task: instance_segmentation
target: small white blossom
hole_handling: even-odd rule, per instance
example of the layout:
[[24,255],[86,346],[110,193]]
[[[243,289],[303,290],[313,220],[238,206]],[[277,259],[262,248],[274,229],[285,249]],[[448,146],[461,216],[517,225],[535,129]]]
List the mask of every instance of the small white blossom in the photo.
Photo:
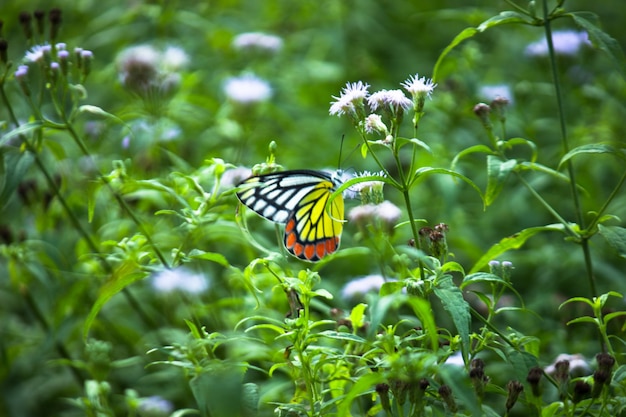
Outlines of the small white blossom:
[[58,43],[55,45],[57,50],[59,51],[64,50],[66,50],[67,45],[65,44],[67,43],[60,42],[62,43]]
[[189,61],[189,58],[186,52],[181,48],[177,46],[168,46],[165,50],[162,55],[162,60],[164,68],[171,71],[176,71],[181,69],[185,67]]
[[[571,30],[561,30],[552,32],[552,38],[554,49],[556,54],[567,55],[575,55],[584,45],[591,45],[586,32]],[[548,43],[545,38],[527,45],[525,52],[527,56],[546,56],[548,53]]]
[[30,50],[25,53],[24,61],[35,63],[40,62],[44,59],[44,54],[51,51],[51,45],[34,45]]
[[238,50],[250,50],[254,49],[263,50],[269,52],[277,52],[283,47],[283,41],[280,37],[260,32],[249,32],[237,35],[232,42],[233,47]]
[[207,280],[203,275],[194,273],[183,267],[179,267],[175,269],[166,269],[156,274],[152,278],[152,286],[157,292],[168,293],[178,290],[192,294],[198,294],[204,292],[209,288],[209,284]]
[[365,121],[365,131],[370,134],[376,133],[380,133],[386,136],[388,135],[388,130],[387,126],[383,122],[381,116],[377,114],[370,114]]
[[432,79],[427,79],[423,76],[421,77],[416,73],[415,75],[411,75],[406,81],[401,84],[411,95],[413,98],[426,97],[430,97],[433,91],[437,84],[433,83]]
[[356,116],[357,114],[357,107],[361,107],[364,100],[367,98],[368,94],[369,85],[360,81],[353,83],[348,82],[345,87],[342,88],[340,97],[332,96],[336,101],[332,102],[329,112],[330,115],[336,115],[340,116],[344,114],[350,114]]
[[507,99],[509,103],[513,103],[513,95],[511,89],[508,85],[504,84],[497,85],[485,85],[480,88],[479,93],[480,96],[488,101],[492,101],[497,98],[502,98]]
[[251,104],[266,101],[272,96],[272,89],[268,82],[254,75],[248,74],[238,77],[230,77],[225,83],[223,88],[226,95],[232,101],[242,104]]
[[372,111],[386,107],[395,112],[407,110],[412,107],[413,103],[410,99],[406,97],[402,91],[397,89],[395,90],[381,90],[372,94],[368,98],[368,103]]
[[377,215],[381,221],[388,225],[395,226],[402,214],[402,211],[394,204],[386,200],[376,206],[376,211]]
[[224,172],[221,178],[220,189],[225,190],[231,189],[237,186],[244,180],[248,178],[252,175],[252,169],[245,167],[237,167],[235,168],[229,169]]
[[385,282],[385,279],[380,275],[369,275],[359,278],[355,279],[347,283],[341,291],[342,297],[346,298],[350,298],[363,295],[369,292],[376,291],[380,290],[380,289]]

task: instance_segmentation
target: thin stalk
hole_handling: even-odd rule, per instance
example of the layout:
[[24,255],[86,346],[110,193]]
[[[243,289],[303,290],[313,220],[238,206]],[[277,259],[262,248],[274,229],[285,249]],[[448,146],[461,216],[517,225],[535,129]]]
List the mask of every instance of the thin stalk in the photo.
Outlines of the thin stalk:
[[[550,16],[548,10],[547,0],[542,1],[545,31],[551,65],[552,74],[557,102],[557,106],[561,136],[562,148],[564,155],[568,153],[570,149],[567,133],[563,101],[553,42]],[[581,206],[579,193],[576,184],[576,176],[573,162],[570,158],[566,163],[566,166],[570,180],[570,185],[576,218],[580,229],[585,229],[584,219]],[[582,239],[581,244],[584,256],[587,275],[592,296],[597,296],[592,260],[590,254],[588,239]]]
[[625,171],[617,184],[603,205],[598,211],[596,215],[592,220],[587,227],[587,231],[590,232],[594,229],[605,211],[607,210],[608,206],[617,195],[622,186],[626,180],[626,171]]

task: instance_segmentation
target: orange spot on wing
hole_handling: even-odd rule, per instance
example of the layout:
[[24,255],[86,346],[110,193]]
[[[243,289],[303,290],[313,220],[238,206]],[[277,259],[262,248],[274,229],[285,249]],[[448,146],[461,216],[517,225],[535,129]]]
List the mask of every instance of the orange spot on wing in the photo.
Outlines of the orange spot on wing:
[[317,258],[321,259],[322,258],[326,255],[327,252],[326,243],[327,242],[321,241],[317,243],[316,246],[315,250]]
[[292,252],[295,256],[302,258],[302,255],[305,249],[303,245],[299,243],[296,242],[293,247]]
[[310,260],[314,258],[316,251],[316,245],[310,244],[308,244],[304,246],[304,255],[307,260]]

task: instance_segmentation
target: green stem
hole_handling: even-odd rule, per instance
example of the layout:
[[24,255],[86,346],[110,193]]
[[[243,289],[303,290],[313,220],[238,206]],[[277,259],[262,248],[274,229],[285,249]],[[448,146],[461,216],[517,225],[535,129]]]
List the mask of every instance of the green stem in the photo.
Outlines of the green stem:
[[[564,155],[568,153],[570,149],[566,127],[564,108],[559,76],[556,61],[556,57],[552,37],[552,33],[550,17],[548,10],[547,0],[542,1],[545,32],[551,65],[552,74],[557,102],[557,106],[561,136],[562,150]],[[566,166],[570,180],[570,185],[573,203],[577,222],[581,230],[585,228],[584,219],[577,187],[576,176],[573,161],[570,159],[566,161]],[[589,249],[589,243],[587,239],[582,239],[581,244],[585,261],[587,276],[592,296],[596,296],[597,294],[593,269],[593,265]]]
[[604,212],[607,210],[608,206],[613,200],[617,195],[622,186],[626,180],[626,172],[625,170],[618,183],[615,187],[601,208],[600,208],[595,216],[592,220],[587,227],[587,234],[590,234],[597,225]]

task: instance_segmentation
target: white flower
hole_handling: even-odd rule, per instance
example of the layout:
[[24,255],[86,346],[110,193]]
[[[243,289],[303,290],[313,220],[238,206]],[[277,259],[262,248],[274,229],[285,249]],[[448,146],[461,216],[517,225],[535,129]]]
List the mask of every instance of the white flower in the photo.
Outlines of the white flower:
[[513,95],[511,89],[508,85],[504,84],[500,84],[496,85],[485,85],[480,88],[479,93],[480,96],[488,101],[492,101],[497,98],[502,98],[507,99],[509,103],[513,103]]
[[415,75],[411,75],[406,81],[400,84],[415,98],[419,98],[430,97],[433,91],[437,84],[433,83],[432,79],[426,79],[425,77],[421,77],[416,73]]
[[34,63],[43,61],[44,54],[51,52],[51,46],[46,44],[44,45],[37,45],[33,46],[30,50],[26,52],[24,59],[25,61]]
[[339,97],[331,96],[337,101],[331,102],[331,106],[329,110],[329,115],[336,115],[340,116],[344,114],[350,114],[357,117],[357,108],[361,108],[364,100],[367,98],[369,85],[360,81],[357,82],[353,83],[348,82],[344,88],[342,88],[341,93]]
[[394,112],[407,110],[412,107],[413,104],[411,100],[406,97],[402,91],[397,89],[395,90],[381,90],[372,94],[368,98],[368,103],[373,112],[379,108],[387,107]]
[[347,283],[341,291],[342,297],[346,298],[350,298],[368,293],[368,292],[377,291],[380,289],[385,282],[385,279],[380,275],[370,275],[355,279]]
[[269,52],[278,52],[282,47],[283,41],[280,37],[260,32],[249,32],[237,35],[232,41],[232,45],[235,49],[240,50],[254,49],[263,50]]
[[223,88],[226,95],[230,100],[243,104],[252,104],[268,100],[272,95],[272,89],[268,82],[254,75],[249,74],[238,77],[232,77],[226,80]]
[[[586,32],[570,30],[561,30],[552,32],[552,37],[555,53],[563,55],[574,55],[585,45],[591,45]],[[533,56],[544,56],[548,54],[548,44],[545,38],[527,45],[525,51],[526,55]]]
[[384,223],[391,226],[395,226],[402,214],[402,211],[394,204],[386,200],[376,206],[376,213],[379,219]]
[[168,46],[165,50],[162,55],[162,61],[164,68],[168,70],[175,71],[179,70],[185,67],[189,61],[189,58],[185,51],[181,48],[176,46]]
[[166,293],[172,292],[177,290],[193,294],[198,294],[204,292],[209,288],[209,284],[207,280],[203,275],[194,273],[183,267],[179,267],[175,269],[166,269],[156,274],[152,277],[152,285],[155,290],[159,292]]
[[386,136],[388,135],[388,131],[387,127],[383,122],[381,116],[377,114],[370,114],[365,121],[365,131],[370,134],[375,133],[380,133]]

